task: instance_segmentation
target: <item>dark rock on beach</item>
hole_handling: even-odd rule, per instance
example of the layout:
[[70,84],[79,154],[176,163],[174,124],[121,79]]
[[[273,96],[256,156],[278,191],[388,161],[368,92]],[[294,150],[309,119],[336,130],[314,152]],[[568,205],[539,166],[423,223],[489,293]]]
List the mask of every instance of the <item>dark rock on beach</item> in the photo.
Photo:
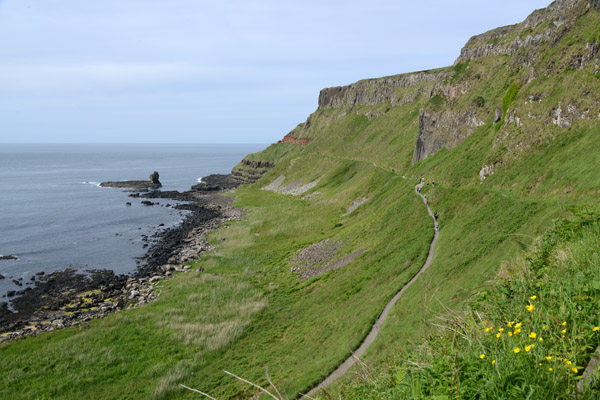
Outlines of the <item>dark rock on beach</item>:
[[233,189],[239,186],[243,182],[230,174],[226,175],[218,174],[212,174],[202,179],[202,182],[196,185],[192,186],[191,190],[198,192],[204,192],[217,191],[228,190]]
[[5,256],[0,256],[0,260],[18,260],[18,258],[16,256],[12,255],[7,255]]

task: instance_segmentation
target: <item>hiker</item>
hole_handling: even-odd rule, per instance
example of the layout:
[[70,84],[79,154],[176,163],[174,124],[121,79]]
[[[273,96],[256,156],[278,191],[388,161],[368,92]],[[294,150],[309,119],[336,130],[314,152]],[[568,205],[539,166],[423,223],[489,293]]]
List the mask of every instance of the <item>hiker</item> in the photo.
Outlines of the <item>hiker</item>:
[[432,180],[432,186],[436,185],[435,184],[434,180],[433,182]]
[[438,232],[439,230],[439,224],[436,223],[435,228]]
[[425,201],[427,206],[428,205],[429,205],[427,198]]
[[437,222],[438,217],[438,213],[437,212],[438,211],[434,212],[434,218]]

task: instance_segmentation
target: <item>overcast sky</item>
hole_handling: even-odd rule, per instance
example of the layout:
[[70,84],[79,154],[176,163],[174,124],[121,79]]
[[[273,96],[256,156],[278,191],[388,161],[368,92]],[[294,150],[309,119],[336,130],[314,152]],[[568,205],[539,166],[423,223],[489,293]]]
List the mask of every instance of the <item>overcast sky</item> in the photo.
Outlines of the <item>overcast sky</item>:
[[478,0],[371,1],[283,0],[0,0],[0,142],[271,143],[281,138],[316,109],[319,90],[325,87],[349,84],[358,80],[451,65],[470,36],[499,26],[520,22],[534,9],[547,6],[551,0],[505,0],[501,3]]

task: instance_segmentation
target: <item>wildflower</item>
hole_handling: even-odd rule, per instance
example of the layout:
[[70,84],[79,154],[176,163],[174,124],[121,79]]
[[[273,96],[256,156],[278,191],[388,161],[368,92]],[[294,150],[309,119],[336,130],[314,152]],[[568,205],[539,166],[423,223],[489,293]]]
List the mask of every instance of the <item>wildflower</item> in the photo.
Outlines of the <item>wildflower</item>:
[[520,329],[515,329],[514,333],[515,335],[520,333],[522,330]]
[[562,326],[566,326],[567,324],[567,323],[565,320],[562,324]]
[[534,295],[530,297],[531,300],[535,300],[538,298],[536,297],[538,296]]
[[592,331],[595,332],[600,331],[600,327],[596,326],[597,327],[594,327]]
[[514,321],[510,321],[512,322],[508,322],[507,325],[508,327],[512,327],[514,325]]
[[513,336],[513,332],[511,330],[510,332],[509,330],[508,335],[512,337]]
[[552,371],[553,371],[553,368],[550,368],[547,370]]
[[571,365],[572,363],[572,362],[567,360],[566,363],[566,365]]
[[521,351],[519,347],[515,347],[513,350],[515,354],[516,352],[516,354],[519,353]]
[[480,359],[485,359],[485,354],[481,354],[480,357]]
[[542,363],[537,364],[540,366],[542,366]]
[[490,332],[491,328],[489,327],[488,326],[485,330],[486,334],[488,332]]
[[504,332],[504,328],[499,328],[498,331],[500,332]]
[[559,332],[564,335],[566,334],[566,329],[564,329]]
[[548,361],[551,361],[552,359],[552,357],[551,356],[547,356],[544,358]]
[[517,329],[522,327],[522,323],[520,322],[516,324],[515,327]]
[[535,309],[534,305],[530,304],[527,306],[526,307],[529,312],[531,312]]
[[531,350],[531,346],[525,346],[525,351],[528,352]]
[[494,365],[496,362],[496,360],[492,360],[491,364]]
[[541,336],[539,339],[540,342],[543,342],[544,340]]
[[501,333],[497,333],[496,337],[499,338],[503,335]]
[[528,336],[531,338],[536,338],[536,336],[537,336],[535,332],[531,332]]
[[485,325],[487,325],[487,320],[484,320],[483,323]]
[[572,370],[574,373],[578,373],[578,369],[575,367],[573,367]]
[[548,325],[544,325],[542,328],[544,330],[546,330],[550,327]]

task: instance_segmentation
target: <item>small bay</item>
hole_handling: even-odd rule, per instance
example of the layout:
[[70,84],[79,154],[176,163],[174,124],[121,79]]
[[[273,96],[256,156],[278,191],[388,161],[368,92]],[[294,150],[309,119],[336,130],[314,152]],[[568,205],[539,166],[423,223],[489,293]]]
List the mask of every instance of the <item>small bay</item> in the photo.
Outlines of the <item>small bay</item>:
[[[99,188],[98,183],[105,181],[130,180],[145,180],[154,171],[158,171],[164,190],[187,190],[202,177],[214,173],[227,174],[245,155],[263,149],[264,144],[55,144],[3,144],[0,148],[0,255],[14,255],[18,260],[0,260],[0,273],[6,278],[0,280],[0,296],[5,296],[7,291],[22,289],[31,283],[31,277],[40,272],[47,273],[68,267],[80,270],[93,269],[110,269],[118,273],[129,273],[136,270],[135,258],[144,255],[142,236],[176,225],[181,219],[184,212],[163,206],[173,201],[159,201],[160,205],[144,206],[139,199],[129,198],[127,193],[115,188]],[[20,281],[24,286],[18,287],[12,280]]]

